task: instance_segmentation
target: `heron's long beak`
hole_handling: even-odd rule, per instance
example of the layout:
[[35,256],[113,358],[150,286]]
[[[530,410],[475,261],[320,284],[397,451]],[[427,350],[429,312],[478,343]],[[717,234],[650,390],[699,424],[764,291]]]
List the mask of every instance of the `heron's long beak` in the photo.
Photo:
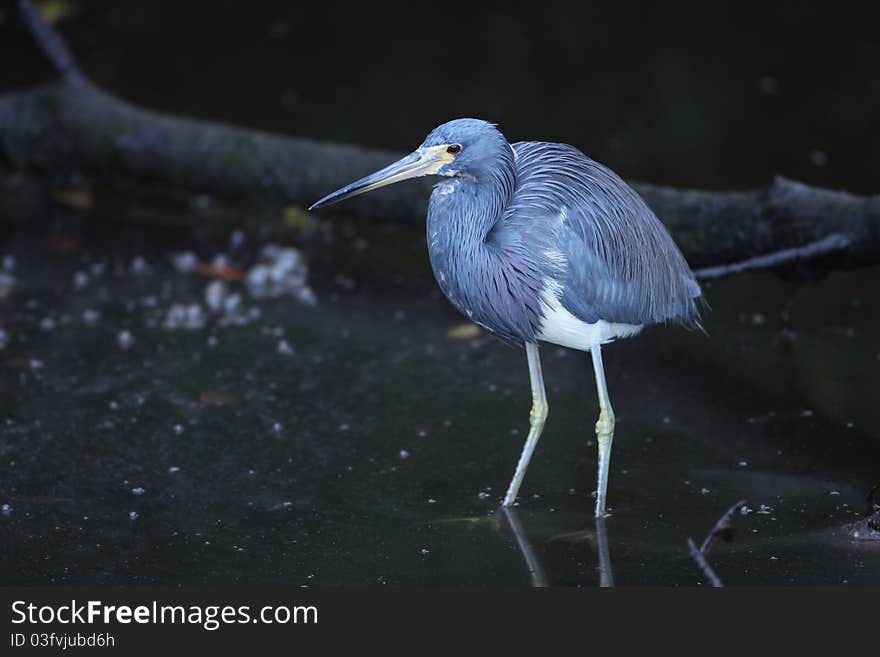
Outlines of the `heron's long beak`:
[[312,205],[309,210],[326,206],[403,180],[435,173],[445,164],[452,161],[452,155],[448,154],[445,146],[421,148],[398,161],[378,171],[340,189],[324,197]]

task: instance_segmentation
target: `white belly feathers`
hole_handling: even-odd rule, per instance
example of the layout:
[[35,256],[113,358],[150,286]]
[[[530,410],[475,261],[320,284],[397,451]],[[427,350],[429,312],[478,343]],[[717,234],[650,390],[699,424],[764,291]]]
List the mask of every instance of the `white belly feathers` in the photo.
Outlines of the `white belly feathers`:
[[559,299],[555,290],[548,288],[541,294],[541,301],[544,313],[544,318],[541,324],[538,337],[539,340],[566,347],[587,351],[593,346],[606,343],[618,338],[634,336],[642,329],[643,325],[608,322],[601,319],[594,323],[587,323],[577,318],[564,308]]

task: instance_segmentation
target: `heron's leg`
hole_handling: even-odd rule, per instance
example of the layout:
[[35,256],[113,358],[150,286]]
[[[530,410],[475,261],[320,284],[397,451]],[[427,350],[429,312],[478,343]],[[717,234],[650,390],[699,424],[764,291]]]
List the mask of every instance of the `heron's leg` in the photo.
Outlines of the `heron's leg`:
[[530,429],[518,465],[503,502],[504,507],[512,505],[516,498],[524,476],[537,443],[541,435],[548,412],[548,406],[544,386],[539,353],[537,344],[526,342],[526,347],[532,394],[532,405],[530,415]]
[[612,445],[615,423],[615,419],[607,389],[600,345],[594,345],[591,349],[592,359],[598,394],[600,411],[599,418],[596,424],[596,431],[598,446],[598,475],[596,505],[596,517],[603,517],[605,513],[605,503]]

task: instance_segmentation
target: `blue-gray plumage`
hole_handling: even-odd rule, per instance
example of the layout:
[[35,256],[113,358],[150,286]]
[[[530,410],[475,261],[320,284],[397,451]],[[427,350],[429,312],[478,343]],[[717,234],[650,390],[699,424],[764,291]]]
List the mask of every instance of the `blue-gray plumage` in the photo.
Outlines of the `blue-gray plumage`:
[[474,322],[507,341],[526,345],[533,393],[530,435],[504,503],[513,503],[548,412],[537,346],[542,341],[588,351],[592,354],[600,403],[600,418],[596,428],[600,454],[596,513],[603,516],[614,418],[606,388],[599,345],[618,338],[636,334],[645,324],[676,322],[698,328],[700,288],[686,262],[667,231],[643,200],[615,173],[568,145],[543,142],[509,143],[494,125],[477,119],[457,119],[435,128],[413,154],[322,199],[313,208],[411,177],[432,174],[447,177],[435,186],[428,207],[427,234],[429,257],[440,288],[453,305]]
[[438,183],[431,196],[427,224],[429,256],[442,291],[459,310],[502,338],[520,343],[537,340],[543,315],[541,295],[552,283],[559,287],[561,306],[586,323],[601,321],[639,325],[673,320],[696,327],[700,290],[688,266],[663,225],[638,195],[615,174],[569,145],[541,142],[521,142],[510,145],[495,127],[479,120],[461,119],[442,125],[430,134],[423,145],[461,143],[462,151],[451,166],[456,172],[450,181]]

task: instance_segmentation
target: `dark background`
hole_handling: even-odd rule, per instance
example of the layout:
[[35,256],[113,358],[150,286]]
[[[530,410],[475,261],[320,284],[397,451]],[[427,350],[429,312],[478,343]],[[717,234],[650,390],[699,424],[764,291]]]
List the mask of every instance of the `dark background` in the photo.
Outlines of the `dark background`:
[[[706,335],[659,326],[603,350],[617,421],[605,542],[593,520],[596,396],[588,358],[575,351],[541,348],[552,414],[525,481],[517,512],[522,531],[498,507],[522,445],[528,415],[529,383],[523,354],[484,334],[461,338],[464,319],[440,296],[428,265],[421,222],[402,226],[298,208],[228,207],[201,194],[167,200],[139,179],[112,191],[84,174],[49,180],[34,211],[0,214],[0,439],[0,584],[226,584],[593,585],[600,583],[605,543],[616,584],[694,585],[705,581],[685,549],[688,535],[699,543],[726,508],[745,498],[749,509],[734,515],[735,542],[713,548],[711,561],[726,584],[878,584],[877,541],[857,539],[880,462],[878,268],[751,273],[706,283]],[[465,114],[497,121],[510,140],[543,139],[570,142],[628,178],[683,187],[729,189],[765,186],[775,174],[867,194],[880,193],[878,4],[540,3],[521,5],[343,3],[48,0],[42,3],[88,75],[102,88],[144,107],[306,137],[407,152],[436,124]],[[241,282],[226,281],[249,314],[245,324],[227,324],[205,301],[212,278],[175,269],[171,256],[178,252],[252,272],[269,242],[300,250],[318,305],[252,295]],[[0,92],[53,78],[10,2],[0,4]],[[191,331],[167,326],[179,304],[204,312],[205,324]],[[0,170],[13,189],[19,173]]]
[[[88,74],[105,88],[145,106],[292,134],[408,151],[435,125],[457,116],[475,116],[497,122],[511,140],[537,139],[570,142],[627,177],[665,184],[723,189],[761,186],[778,173],[814,184],[865,193],[876,192],[880,157],[880,6],[876,3],[669,3],[595,2],[487,3],[201,2],[123,0],[58,3],[69,15],[58,24]],[[0,82],[5,88],[50,75],[10,6],[0,26]]]

